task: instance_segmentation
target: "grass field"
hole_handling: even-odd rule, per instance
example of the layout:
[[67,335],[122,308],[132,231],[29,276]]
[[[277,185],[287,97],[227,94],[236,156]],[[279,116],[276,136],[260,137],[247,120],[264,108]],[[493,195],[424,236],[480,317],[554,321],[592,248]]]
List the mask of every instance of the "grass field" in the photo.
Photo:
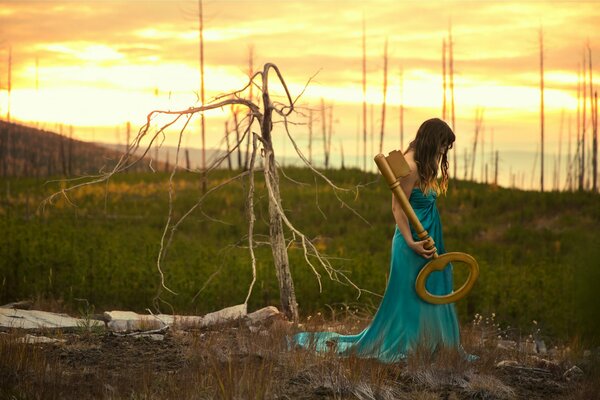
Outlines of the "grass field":
[[[511,190],[452,180],[447,197],[438,198],[447,251],[463,251],[475,256],[481,267],[481,276],[470,296],[456,304],[462,323],[469,323],[476,313],[494,317],[508,335],[539,335],[548,341],[567,340],[599,343],[600,325],[594,309],[600,278],[600,196],[587,193],[542,193]],[[72,206],[62,199],[42,210],[38,208],[45,197],[60,188],[60,183],[33,179],[5,179],[0,182],[0,303],[30,298],[48,304],[57,302],[76,312],[84,298],[97,310],[128,309],[139,311],[152,307],[160,282],[155,262],[168,212],[168,176],[162,172],[119,175],[107,185],[89,186],[71,193]],[[378,177],[353,170],[325,172],[337,184],[348,189],[361,183],[360,191],[338,194],[370,223],[365,223],[335,198],[331,189],[307,170],[290,168],[283,171],[300,185],[280,175],[283,205],[291,220],[330,258],[335,267],[343,270],[360,287],[381,294],[385,287],[394,224],[390,209],[390,191]],[[167,285],[178,295],[162,291],[160,305],[162,312],[203,313],[244,301],[252,276],[247,246],[244,198],[248,183],[241,180],[213,193],[178,229],[163,266]],[[303,257],[301,246],[290,245],[289,256],[302,318],[318,312],[344,314],[356,309],[367,314],[376,310],[380,297],[364,293],[359,299],[354,288],[329,281],[323,270],[323,292]],[[257,247],[258,279],[248,306],[250,310],[279,303],[277,283],[268,245]],[[181,172],[175,177],[174,217],[182,216],[199,198],[200,176]],[[261,177],[257,173],[256,228],[258,242],[268,242],[268,213],[266,191]],[[223,181],[231,173],[219,170],[209,178],[209,188]],[[467,270],[455,267],[455,283],[462,283]]]

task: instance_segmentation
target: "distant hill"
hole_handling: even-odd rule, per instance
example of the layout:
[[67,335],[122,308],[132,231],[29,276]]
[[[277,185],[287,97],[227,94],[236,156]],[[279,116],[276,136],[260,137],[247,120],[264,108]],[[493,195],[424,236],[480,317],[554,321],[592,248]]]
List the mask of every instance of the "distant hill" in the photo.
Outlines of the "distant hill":
[[[94,174],[112,167],[121,155],[121,151],[74,139],[54,132],[42,130],[8,122],[0,121],[0,176],[78,176],[86,174]],[[149,171],[148,163],[140,163],[131,170],[140,171]]]

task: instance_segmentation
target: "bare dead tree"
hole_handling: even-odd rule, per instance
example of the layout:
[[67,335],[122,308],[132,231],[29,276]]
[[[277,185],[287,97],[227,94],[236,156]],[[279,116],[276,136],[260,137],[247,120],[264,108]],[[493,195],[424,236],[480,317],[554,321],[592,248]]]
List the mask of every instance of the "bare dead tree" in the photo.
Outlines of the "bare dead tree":
[[[282,119],[284,129],[296,153],[309,169],[333,188],[333,193],[343,206],[367,223],[362,217],[339,196],[339,192],[354,192],[358,196],[358,187],[351,189],[340,188],[309,163],[292,136],[289,129],[288,117],[294,110],[297,99],[293,100],[277,65],[269,63],[264,65],[263,70],[253,75],[248,84],[242,89],[216,98],[208,104],[177,111],[155,110],[148,114],[146,124],[140,128],[139,132],[111,171],[74,180],[67,180],[68,185],[44,200],[42,208],[61,197],[70,203],[69,192],[87,185],[107,182],[112,176],[128,169],[141,162],[157,140],[171,127],[182,119],[185,123],[179,132],[177,149],[169,180],[169,211],[161,239],[156,264],[160,277],[160,289],[156,299],[157,308],[162,290],[177,294],[165,285],[165,278],[161,264],[167,255],[167,251],[179,226],[196,210],[200,209],[207,196],[234,181],[248,176],[250,186],[246,200],[249,217],[248,244],[250,252],[253,278],[244,304],[248,303],[256,278],[256,264],[253,250],[255,246],[253,227],[255,219],[253,209],[255,188],[254,183],[255,163],[256,155],[260,154],[264,159],[263,170],[269,201],[269,219],[270,241],[279,287],[282,312],[291,320],[298,321],[298,312],[293,281],[290,272],[287,250],[288,242],[299,242],[304,252],[304,259],[315,275],[321,289],[321,275],[316,268],[320,266],[331,280],[351,286],[358,291],[358,297],[363,292],[377,294],[358,287],[340,270],[334,268],[328,259],[321,254],[309,238],[295,227],[288,217],[282,205],[279,187],[279,180],[272,140],[273,118],[274,114]],[[228,154],[216,158],[207,169],[207,174],[222,165],[225,158],[244,142],[246,135],[253,135],[253,148],[248,171],[244,171],[220,183],[204,192],[195,204],[179,218],[175,219],[173,208],[174,187],[173,178],[177,170],[182,137],[190,121],[195,114],[232,105],[244,106],[249,110],[247,127],[239,141],[230,148]],[[272,102],[269,92],[269,75],[271,71],[275,73],[278,81],[285,91],[287,103]],[[262,107],[240,96],[257,78],[261,78]],[[153,122],[158,116],[172,119],[152,131]],[[255,133],[251,130],[255,122],[259,125],[260,133]],[[293,238],[286,239],[284,232],[284,225]],[[258,141],[261,146],[260,152],[256,151]],[[148,143],[142,146],[142,141],[147,139]]]
[[443,41],[442,50],[442,83],[443,89],[442,94],[443,92],[442,111],[442,117],[444,121],[447,120],[447,107],[446,102],[447,104],[446,85],[446,40],[444,37]]
[[589,84],[590,104],[590,109],[592,124],[592,182],[592,191],[595,192],[597,191],[597,121],[596,119],[597,111],[595,108],[595,96],[596,96],[593,92],[593,77],[592,58],[592,54],[589,39],[587,43],[588,57]]
[[329,107],[328,120],[327,142],[326,144],[327,154],[326,159],[327,157],[327,164],[326,168],[328,167],[331,154],[331,142],[333,134],[333,110],[334,106],[333,101]]
[[[248,69],[247,73],[248,75],[248,79],[251,80],[254,72],[254,46],[250,44],[248,51]],[[248,170],[249,166],[249,161],[250,145],[251,139],[250,135],[247,135],[245,156],[244,157],[244,170]],[[253,84],[250,84],[248,91],[249,91],[248,96],[249,101],[253,103]]]
[[593,148],[594,166],[594,184],[593,188],[594,192],[598,192],[598,132],[598,93],[597,90],[594,94],[594,144]]
[[402,67],[400,70],[400,93],[399,118],[400,140],[400,147],[403,151],[404,147],[403,145],[404,133],[404,73]]
[[558,160],[556,171],[556,177],[555,190],[560,190],[560,175],[562,159],[562,144],[563,140],[564,120],[564,108],[561,112],[561,116],[559,132]]
[[574,159],[574,163],[575,163],[573,171],[574,177],[577,176],[578,188],[580,191],[582,182],[580,175],[580,156],[581,134],[581,69],[581,65],[578,64],[577,75],[577,104],[576,127],[577,125],[576,133],[577,133],[575,154]]
[[360,169],[360,152],[359,148],[360,138],[360,118],[357,114],[356,125],[356,132],[355,143],[356,147],[355,151],[355,159],[356,167]]
[[[449,51],[449,70],[450,86],[451,106],[451,110],[452,130],[456,133],[455,107],[454,84],[454,45],[452,35],[452,25],[450,21],[449,26],[449,37],[448,41]],[[454,148],[453,153],[453,177],[457,177],[457,161],[456,148]]]
[[573,189],[572,184],[573,165],[573,161],[574,157],[572,155],[572,124],[571,115],[569,115],[568,124],[568,135],[567,158],[566,162],[567,166],[567,172],[566,177],[565,188],[570,191],[574,190]]
[[312,147],[313,129],[312,131],[313,125],[313,110],[309,108],[308,128],[309,135],[308,142],[308,158],[310,163],[312,163]]
[[387,94],[388,78],[388,41],[387,36],[385,40],[384,51],[384,55],[383,88],[382,111],[381,122],[380,136],[379,149],[379,153],[383,153],[383,146],[385,125],[386,107]]
[[11,122],[11,102],[12,80],[12,46],[9,47],[8,68],[8,72],[7,93],[8,97],[7,112],[7,122]]
[[485,127],[483,127],[479,136],[481,145],[481,169],[480,173],[481,181],[484,182],[485,171],[485,163],[486,165],[485,158]]
[[[204,71],[204,51],[203,28],[203,0],[198,0],[199,14],[198,13],[199,21],[199,45],[200,79],[200,97],[201,105],[205,106],[205,94]],[[205,117],[204,113],[200,113],[201,125],[201,140],[202,150],[201,148],[202,171],[206,172],[206,149],[205,126]],[[206,192],[206,185],[207,185],[205,172],[202,181],[202,188],[203,192]]]
[[543,35],[543,31],[540,27],[539,34],[540,58],[540,130],[541,134],[540,155],[541,164],[540,187],[541,192],[544,192],[544,119],[545,121],[544,114],[544,56]]
[[367,169],[367,106],[366,83],[367,85],[366,76],[366,26],[364,14],[363,13],[362,38],[362,78],[363,100],[363,169],[366,173]]
[[[226,145],[227,162],[228,166],[228,170],[232,171],[231,154],[230,145],[229,141],[229,137],[228,120],[225,120],[224,125],[224,134]],[[238,148],[239,150],[239,145]]]
[[323,145],[324,155],[324,166],[326,170],[328,168],[329,160],[329,154],[327,146],[328,142],[327,137],[327,118],[325,105],[324,100],[325,99],[321,98],[321,108],[322,130]]
[[73,175],[73,127],[71,124],[69,127],[68,149],[68,156],[67,165],[68,175],[71,176]]
[[[240,142],[240,132],[238,118],[238,109],[232,105],[231,110],[232,112],[234,129],[236,134],[236,142]],[[242,150],[241,146],[237,146],[237,165],[238,169],[242,170]]]
[[583,90],[582,99],[582,108],[581,135],[580,158],[579,156],[580,163],[579,186],[579,190],[584,190],[585,170],[585,154],[586,150],[585,146],[586,140],[586,104],[587,100],[586,81],[586,65],[585,48],[583,53],[582,74],[582,92]]
[[499,153],[497,149],[495,153],[494,172],[494,186],[497,186],[498,184],[498,171]]
[[474,174],[476,155],[477,145],[479,138],[479,134],[482,128],[483,118],[483,109],[477,107],[476,111],[475,122],[475,127],[473,143],[473,148],[471,160],[471,173],[470,180],[474,182]]
[[340,139],[340,143],[341,161],[341,170],[345,170],[344,155],[343,141],[341,140]]
[[[370,105],[370,150],[371,156],[374,156],[375,148],[375,124],[374,109],[374,105],[372,102]],[[372,165],[371,168],[375,168]]]

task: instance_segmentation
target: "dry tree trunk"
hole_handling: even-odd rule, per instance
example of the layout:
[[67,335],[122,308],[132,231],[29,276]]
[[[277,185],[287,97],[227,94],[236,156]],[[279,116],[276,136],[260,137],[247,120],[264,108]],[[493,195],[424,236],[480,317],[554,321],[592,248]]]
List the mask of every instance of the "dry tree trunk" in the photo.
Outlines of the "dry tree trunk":
[[228,170],[231,171],[232,169],[231,155],[229,139],[228,125],[228,121],[227,119],[224,123],[224,131],[226,146],[227,156]]
[[544,59],[543,36],[543,32],[541,27],[539,33],[540,57],[540,127],[541,135],[540,158],[541,162],[540,191],[544,193],[544,119],[545,121],[544,114]]
[[557,170],[556,182],[555,186],[557,191],[560,191],[560,175],[562,160],[562,144],[563,140],[564,120],[564,108],[561,112],[561,118],[559,134],[559,140]]
[[573,160],[571,151],[572,139],[572,124],[571,115],[569,115],[568,124],[568,134],[567,157],[566,164],[567,170],[566,183],[566,187],[570,192],[572,189],[572,160]]
[[593,192],[596,192],[597,188],[597,122],[596,118],[597,110],[594,103],[595,96],[593,93],[593,80],[592,57],[591,48],[588,40],[587,46],[588,52],[588,58],[589,84],[590,106],[590,110],[592,122],[592,174],[593,172],[592,181],[593,181],[592,188]]
[[[232,110],[234,126],[235,131],[236,135],[236,143],[240,143],[240,133],[238,119],[238,110],[234,107],[232,105]],[[242,153],[241,146],[238,145],[237,149],[237,153],[238,169],[242,170]]]
[[327,164],[329,165],[330,158],[331,154],[331,143],[333,132],[333,105],[334,107],[333,101],[329,107],[328,132],[327,135]]
[[446,80],[446,40],[444,37],[443,41],[442,50],[442,75],[443,77],[442,81],[443,91],[442,114],[442,118],[445,122],[447,119],[447,109]]
[[323,144],[324,154],[324,166],[326,170],[328,167],[328,161],[327,140],[327,131],[326,126],[327,124],[326,111],[323,97],[322,99],[321,97],[321,107],[322,129]]
[[274,199],[270,198],[269,205],[270,231],[270,237],[272,252],[279,284],[280,300],[282,311],[290,320],[297,322],[299,318],[294,286],[290,270],[286,244],[283,229],[281,216],[278,209],[278,204],[281,204],[278,175],[275,163],[275,155],[273,150],[271,133],[272,129],[272,120],[273,106],[270,100],[268,89],[268,73],[271,66],[268,64],[264,66],[263,75],[263,91],[262,95],[264,111],[263,118],[261,122],[261,131],[262,141],[265,152],[265,165],[264,174],[266,179],[273,192]]
[[[454,84],[454,61],[453,50],[452,27],[450,23],[449,28],[449,44],[448,42],[449,50],[449,70],[450,84],[451,106],[451,110],[452,130],[456,135],[455,112],[455,107]],[[457,150],[454,146],[453,155],[453,177],[456,178],[457,172],[457,156],[456,154]]]
[[11,122],[11,102],[12,80],[12,46],[9,47],[8,69],[8,75],[7,92],[8,96],[7,113],[7,122]]
[[497,150],[496,149],[495,156],[495,162],[494,181],[494,186],[497,186],[498,182],[498,166],[499,154]]
[[[248,78],[251,82],[252,79],[254,67],[253,68],[254,54],[254,46],[250,44],[248,54]],[[244,169],[245,171],[249,169],[250,145],[252,139],[252,135],[248,134],[247,136],[246,147],[244,162]],[[249,84],[249,91],[248,98],[250,102],[253,102],[253,84]]]
[[[204,72],[204,52],[203,29],[203,0],[198,0],[199,12],[199,41],[200,75],[200,97],[201,105],[205,106],[205,95]],[[202,191],[206,192],[207,187],[206,170],[206,160],[205,121],[205,116],[203,111],[200,115],[201,121],[202,166],[203,175],[202,180]]]
[[341,158],[341,170],[345,170],[344,157],[343,141],[340,140],[340,144]]
[[399,112],[400,138],[400,147],[403,152],[404,149],[403,143],[404,135],[404,79],[403,68],[401,68],[400,73],[400,108]]
[[69,131],[68,152],[68,160],[67,165],[69,177],[73,175],[73,127],[71,124],[69,127]]
[[582,76],[583,80],[582,85],[583,90],[582,99],[582,122],[581,120],[582,128],[581,139],[580,162],[579,189],[580,190],[584,190],[585,170],[585,150],[586,122],[586,103],[587,99],[586,84],[586,75],[585,50],[583,56],[583,71]]
[[387,76],[388,68],[388,40],[386,37],[384,48],[384,68],[383,91],[382,110],[381,125],[380,134],[379,153],[383,153],[384,130],[385,128],[386,104],[387,90],[388,80]]
[[577,109],[576,126],[577,126],[576,133],[577,135],[576,140],[576,144],[574,160],[575,165],[573,170],[574,178],[577,177],[578,186],[578,190],[582,190],[580,184],[581,184],[580,171],[580,155],[581,133],[581,67],[582,66],[578,65],[577,93]]
[[309,163],[313,164],[312,163],[312,141],[313,133],[312,129],[313,125],[313,110],[309,109],[308,129],[309,133],[308,144],[308,149]]
[[363,20],[362,51],[362,78],[363,100],[363,169],[366,173],[367,169],[367,107],[366,84],[366,31],[364,13],[363,16]]
[[471,163],[471,171],[470,180],[474,182],[474,173],[476,156],[476,152],[479,135],[483,118],[483,110],[479,109],[476,109],[475,128],[474,138],[473,143],[473,147]]
[[597,159],[598,145],[597,141],[598,125],[598,105],[597,90],[594,94],[594,112],[593,135],[593,189],[595,193],[598,189],[597,182]]
[[[370,148],[371,156],[374,156],[375,148],[374,149],[375,135],[375,124],[374,109],[374,105],[375,104],[371,103],[369,109],[370,107]],[[371,166],[371,168],[375,167]]]

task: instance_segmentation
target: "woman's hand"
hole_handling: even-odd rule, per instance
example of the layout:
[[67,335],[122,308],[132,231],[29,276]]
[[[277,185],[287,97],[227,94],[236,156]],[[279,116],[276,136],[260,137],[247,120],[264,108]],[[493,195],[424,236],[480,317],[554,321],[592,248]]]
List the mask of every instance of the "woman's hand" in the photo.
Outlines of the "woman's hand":
[[431,239],[430,238],[420,241],[413,241],[407,245],[416,253],[421,256],[427,259],[433,258],[434,253],[438,250],[434,247],[427,249],[426,247],[431,247]]

